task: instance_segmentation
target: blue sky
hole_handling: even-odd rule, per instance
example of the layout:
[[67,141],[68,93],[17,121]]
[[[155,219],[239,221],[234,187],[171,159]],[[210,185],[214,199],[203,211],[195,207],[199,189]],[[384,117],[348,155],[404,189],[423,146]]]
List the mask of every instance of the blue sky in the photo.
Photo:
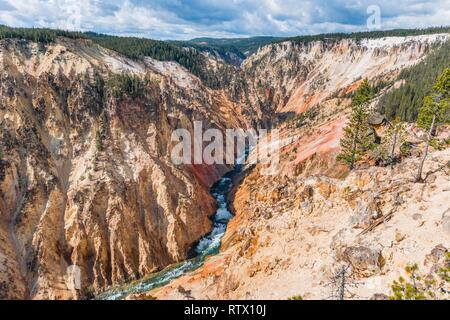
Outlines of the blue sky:
[[450,0],[320,0],[164,0],[0,0],[0,24],[25,27],[47,27],[86,31],[91,30],[110,34],[131,35],[160,39],[187,39],[206,36],[215,37],[236,37],[261,35],[284,36],[330,32],[346,32],[367,30],[368,8],[372,5],[378,6],[381,14],[381,22],[379,26],[383,29],[437,26],[450,24]]

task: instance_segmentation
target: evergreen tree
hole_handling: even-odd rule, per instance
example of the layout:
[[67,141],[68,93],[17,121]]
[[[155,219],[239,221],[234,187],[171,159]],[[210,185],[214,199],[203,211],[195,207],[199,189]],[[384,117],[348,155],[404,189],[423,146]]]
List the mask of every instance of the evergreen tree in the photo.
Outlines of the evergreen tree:
[[389,298],[391,300],[448,300],[450,297],[450,253],[447,252],[443,262],[439,262],[431,269],[430,273],[426,274],[421,273],[417,264],[409,265],[404,269],[408,277],[407,278],[401,277],[397,280],[393,282],[391,286],[392,294]]
[[122,99],[126,95],[127,95],[134,99],[139,98],[144,96],[145,92],[146,80],[143,80],[138,76],[132,74],[124,73],[122,74],[114,74],[110,76],[107,86],[111,91],[114,97],[118,99]]
[[398,146],[401,146],[405,141],[407,135],[406,128],[406,124],[398,118],[392,122],[387,130],[385,135],[383,138],[383,144],[388,148],[389,152],[389,160],[392,166],[397,158],[395,153]]
[[344,136],[341,140],[342,151],[338,156],[338,160],[344,161],[350,168],[352,170],[355,164],[371,147],[371,135],[368,131],[367,121],[369,116],[369,103],[373,96],[373,91],[366,78],[357,90],[352,101],[352,111],[349,124],[344,130]]
[[385,115],[389,120],[393,120],[398,117],[403,121],[412,123],[417,121],[419,111],[422,106],[425,97],[431,94],[433,85],[436,79],[446,68],[450,67],[450,42],[446,42],[438,47],[434,48],[432,52],[422,61],[416,65],[402,70],[397,80],[403,83],[400,87],[391,90],[381,97],[378,104],[378,108],[379,112]]
[[433,93],[425,98],[423,105],[419,112],[419,116],[417,122],[418,126],[427,131],[426,146],[425,151],[419,166],[416,181],[419,182],[423,181],[422,174],[424,164],[428,155],[430,145],[440,125],[447,123],[449,119],[448,115],[449,111],[450,93],[450,68],[446,68],[436,81],[433,87]]

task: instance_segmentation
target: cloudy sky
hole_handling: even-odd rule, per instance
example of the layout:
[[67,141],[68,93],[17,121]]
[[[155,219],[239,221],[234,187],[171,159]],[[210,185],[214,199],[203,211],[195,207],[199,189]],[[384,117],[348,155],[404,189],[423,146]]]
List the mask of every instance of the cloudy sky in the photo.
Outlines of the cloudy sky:
[[[234,37],[264,35],[285,36],[341,31],[348,32],[368,29],[368,19],[370,28],[379,27],[383,29],[402,28],[411,28],[450,25],[450,0],[271,0],[95,0],[0,0],[0,24],[19,27],[46,27],[85,31],[90,30],[109,34],[132,35],[158,39],[187,39],[206,36],[217,37]],[[381,19],[376,19],[379,10]]]

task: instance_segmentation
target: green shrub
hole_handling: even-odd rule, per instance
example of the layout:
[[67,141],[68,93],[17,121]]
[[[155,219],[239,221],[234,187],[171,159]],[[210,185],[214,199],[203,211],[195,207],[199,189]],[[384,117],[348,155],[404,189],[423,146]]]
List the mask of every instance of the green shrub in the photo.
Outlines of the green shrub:
[[108,81],[107,85],[111,92],[114,97],[118,99],[122,99],[126,95],[134,99],[138,98],[143,96],[145,91],[145,82],[138,76],[130,74],[124,73],[122,74],[117,74],[111,75]]
[[399,279],[394,281],[391,286],[392,294],[389,298],[391,300],[432,300],[439,299],[446,300],[450,299],[450,254],[448,251],[444,263],[438,269],[438,270],[427,275],[422,275],[420,272],[417,264],[409,265],[405,269],[408,278],[399,277]]

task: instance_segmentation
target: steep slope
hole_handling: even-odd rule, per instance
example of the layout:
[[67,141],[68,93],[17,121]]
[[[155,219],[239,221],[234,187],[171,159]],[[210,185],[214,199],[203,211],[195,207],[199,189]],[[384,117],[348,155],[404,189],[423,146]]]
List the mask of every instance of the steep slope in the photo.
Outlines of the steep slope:
[[[348,169],[336,163],[335,158],[340,149],[339,142],[347,120],[349,103],[348,94],[358,87],[361,78],[367,77],[374,84],[395,79],[402,68],[420,62],[438,44],[448,39],[448,35],[425,36],[363,40],[359,43],[345,40],[328,45],[318,42],[306,46],[287,43],[264,48],[244,63],[245,72],[254,80],[253,93],[254,105],[263,115],[271,112],[299,114],[280,124],[281,159],[278,174],[270,176],[260,176],[261,165],[251,169],[236,190],[232,201],[236,217],[230,224],[224,239],[221,253],[209,259],[204,267],[162,288],[134,298],[153,297],[161,299],[183,299],[185,291],[197,299],[283,299],[300,294],[306,298],[321,299],[329,297],[331,292],[327,285],[331,276],[343,263],[352,265],[354,276],[362,285],[355,290],[353,298],[370,298],[374,293],[389,293],[389,284],[398,277],[406,264],[417,262],[423,268],[432,269],[434,265],[433,253],[447,250],[450,242],[448,231],[448,207],[446,201],[450,185],[447,172],[440,170],[450,159],[448,150],[434,153],[425,170],[434,172],[430,184],[418,185],[412,182],[422,146],[417,136],[421,134],[413,127],[409,128],[410,138],[416,145],[416,153],[402,165],[392,169],[366,166],[348,175]],[[367,232],[366,228],[381,221],[379,227]],[[448,131],[441,137],[448,138]]]
[[411,159],[392,170],[388,168],[374,168],[357,170],[343,179],[329,178],[322,175],[306,178],[302,176],[288,175],[273,177],[262,177],[256,170],[247,176],[237,191],[233,203],[237,217],[230,224],[221,254],[210,259],[204,267],[148,295],[160,299],[184,299],[183,291],[196,299],[284,299],[300,295],[305,299],[329,299],[332,295],[331,278],[342,265],[351,265],[351,278],[358,286],[350,288],[352,299],[369,299],[378,294],[389,294],[392,282],[404,275],[403,270],[408,264],[417,263],[421,271],[431,271],[449,248],[450,240],[450,208],[447,201],[450,191],[449,173],[438,169],[450,161],[450,149],[440,152],[434,152],[425,170],[434,172],[426,185],[414,184],[413,178],[419,159]]
[[395,75],[403,68],[413,65],[422,59],[437,44],[442,43],[448,39],[448,34],[430,35],[357,40],[351,39],[345,39],[338,41],[315,41],[304,44],[290,41],[270,45],[262,48],[243,63],[243,67],[249,87],[251,105],[262,111],[258,116],[262,118],[264,113],[277,113],[281,116],[291,113],[300,113],[331,98],[344,95],[352,90],[362,78],[368,78],[373,81],[389,79]]
[[[135,62],[98,46],[87,40],[72,40],[60,38],[54,43],[46,44],[20,40],[0,40],[1,85],[0,90],[1,161],[0,166],[0,238],[0,278],[2,298],[77,298],[77,291],[69,289],[66,280],[68,266],[74,265],[80,268],[82,276],[81,294],[101,290],[110,285],[126,282],[185,259],[192,244],[209,231],[211,223],[208,218],[215,210],[213,198],[207,193],[209,188],[228,168],[201,166],[174,166],[170,160],[171,132],[178,127],[193,130],[192,120],[204,121],[205,127],[214,126],[220,129],[242,126],[238,109],[221,93],[204,87],[200,80],[175,63],[158,61],[148,58],[141,62]],[[124,71],[143,85],[143,92],[134,96],[123,88],[120,96],[115,96],[111,86],[112,80],[122,76]]]

